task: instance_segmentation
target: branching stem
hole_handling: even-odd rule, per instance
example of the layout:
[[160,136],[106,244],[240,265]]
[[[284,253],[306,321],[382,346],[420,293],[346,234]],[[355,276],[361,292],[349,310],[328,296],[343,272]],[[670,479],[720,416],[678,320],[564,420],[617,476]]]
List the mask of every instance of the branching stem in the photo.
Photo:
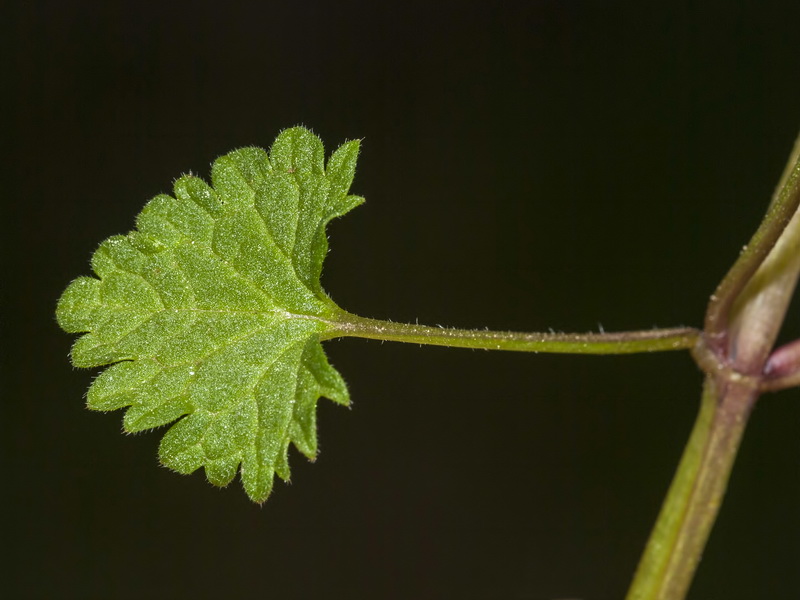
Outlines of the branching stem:
[[800,274],[800,141],[799,137],[763,222],[710,299],[703,332],[690,328],[661,329],[615,333],[562,334],[556,333],[524,333],[450,329],[367,319],[341,311],[329,324],[333,326],[329,337],[351,336],[393,341],[479,349],[584,354],[615,354],[690,349],[706,377],[699,415],[675,476],[628,593],[627,600],[682,600],[686,595],[720,507],[748,418],[761,392],[800,384],[800,340],[771,352]]
[[796,285],[800,267],[800,143],[798,138],[766,217],[746,248],[718,287],[709,304],[703,335],[692,350],[697,362],[707,376],[698,419],[633,581],[627,600],[682,600],[687,593],[724,495],[730,473],[748,417],[761,393],[800,383],[800,342],[791,343],[773,353],[772,349]]

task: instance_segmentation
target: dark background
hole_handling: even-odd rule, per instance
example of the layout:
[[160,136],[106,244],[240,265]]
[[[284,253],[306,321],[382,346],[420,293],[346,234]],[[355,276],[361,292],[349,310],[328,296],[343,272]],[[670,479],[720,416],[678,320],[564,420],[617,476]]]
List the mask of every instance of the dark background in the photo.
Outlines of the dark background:
[[[240,145],[269,146],[281,128],[305,123],[332,149],[347,139],[364,138],[354,190],[368,202],[328,229],[332,243],[322,283],[339,305],[365,316],[457,326],[528,330],[617,330],[700,324],[708,296],[758,223],[800,126],[800,4],[793,2],[530,2],[526,3],[372,2],[161,3],[42,1],[5,3],[2,16],[3,129],[2,444],[4,571],[0,591],[6,598],[479,598],[616,600],[624,593],[694,420],[702,378],[686,353],[622,357],[569,357],[423,348],[351,339],[326,344],[330,359],[348,379],[355,405],[350,411],[319,401],[321,455],[314,466],[292,450],[293,485],[279,484],[263,508],[249,503],[237,482],[221,492],[206,483],[202,473],[183,478],[156,465],[159,432],[120,436],[121,413],[89,413],[82,400],[94,373],[72,369],[66,358],[72,339],[58,330],[53,314],[57,298],[72,278],[89,272],[89,256],[104,237],[128,231],[142,205],[188,170],[206,176],[213,158]],[[727,497],[690,596],[694,599],[800,598],[800,391],[764,396],[749,426]],[[800,306],[787,324],[787,337],[798,336]]]

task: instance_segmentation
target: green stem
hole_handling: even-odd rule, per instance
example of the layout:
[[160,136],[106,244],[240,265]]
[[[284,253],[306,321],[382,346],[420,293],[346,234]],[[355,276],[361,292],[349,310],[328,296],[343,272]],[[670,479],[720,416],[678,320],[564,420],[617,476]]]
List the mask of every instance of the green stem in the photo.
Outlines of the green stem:
[[627,596],[627,600],[682,600],[686,595],[722,501],[735,457],[751,410],[761,392],[790,385],[800,364],[800,346],[789,345],[770,359],[770,354],[792,296],[800,270],[800,168],[800,142],[798,138],[766,216],[748,245],[711,297],[706,317],[704,333],[693,348],[694,358],[707,375],[699,416]]
[[700,332],[692,328],[679,328],[611,333],[566,334],[560,333],[528,333],[454,329],[392,322],[365,318],[342,311],[330,324],[334,326],[326,338],[347,337],[345,336],[429,345],[492,350],[584,354],[622,354],[686,349],[694,347]]
[[779,238],[800,204],[800,137],[798,137],[765,217],[747,245],[719,285],[711,297],[706,315],[704,330],[711,346],[717,353],[723,353],[728,340],[730,315],[734,304],[753,275],[765,259]]
[[765,363],[772,350],[794,292],[800,272],[800,211],[796,211],[768,255],[748,282],[732,306],[728,331],[729,339],[728,358],[737,371],[751,375],[761,374],[765,368]]
[[709,376],[706,380],[698,418],[628,594],[625,600],[678,600],[685,598],[723,498],[731,470],[749,414],[758,395],[757,382],[748,378],[718,382]]
[[800,136],[799,134],[795,141],[794,145],[778,183],[773,193],[770,204],[770,208],[777,202],[778,202],[792,174],[795,170],[797,165],[800,164]]

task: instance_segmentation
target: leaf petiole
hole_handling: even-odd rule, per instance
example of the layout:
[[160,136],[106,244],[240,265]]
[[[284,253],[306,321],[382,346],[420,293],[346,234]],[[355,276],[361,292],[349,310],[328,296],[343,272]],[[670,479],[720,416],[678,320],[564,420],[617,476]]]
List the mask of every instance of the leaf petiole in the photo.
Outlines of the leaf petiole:
[[355,337],[429,345],[490,350],[583,354],[618,354],[678,350],[694,347],[700,335],[698,330],[688,327],[608,333],[527,333],[519,332],[459,329],[401,323],[365,318],[341,310],[330,324],[332,329],[322,338]]

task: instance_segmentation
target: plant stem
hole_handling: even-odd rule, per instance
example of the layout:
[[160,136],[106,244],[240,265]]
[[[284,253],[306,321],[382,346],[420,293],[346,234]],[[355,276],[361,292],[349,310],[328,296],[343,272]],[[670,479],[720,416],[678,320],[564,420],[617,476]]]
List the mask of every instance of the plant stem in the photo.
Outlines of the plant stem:
[[675,476],[628,593],[626,600],[677,600],[685,597],[721,504],[733,464],[747,420],[758,395],[757,382],[748,378],[718,382],[708,375],[704,388],[699,415]]
[[[730,345],[727,356],[738,371],[752,375],[761,374],[776,340],[795,289],[800,271],[800,211],[796,211],[779,238],[732,306],[728,331]],[[790,362],[783,356],[784,370],[788,370]]]
[[367,319],[342,311],[329,320],[328,338],[348,336],[442,346],[498,350],[585,354],[614,354],[691,349],[706,377],[699,414],[670,489],[636,572],[626,600],[682,600],[687,593],[722,502],[733,464],[749,416],[761,392],[800,384],[800,340],[787,345],[769,358],[800,273],[800,137],[798,137],[764,220],[711,297],[702,334],[692,327],[615,333],[559,334],[553,333],[527,333],[450,329]]
[[694,347],[700,332],[692,328],[657,329],[631,332],[574,334],[552,333],[527,333],[456,329],[401,323],[365,318],[342,311],[332,323],[336,328],[325,336],[331,338],[346,336],[430,345],[491,350],[585,354],[620,354],[687,349]]
[[723,279],[711,297],[706,315],[704,331],[710,345],[715,352],[724,353],[728,339],[730,314],[737,299],[779,238],[800,204],[800,135],[796,141],[765,217],[747,245],[743,249],[739,257]]
[[797,164],[800,164],[800,133],[795,141],[794,145],[786,164],[784,170],[774,191],[771,199],[770,208],[779,200],[788,181],[795,169]]
[[712,295],[706,315],[704,334],[693,347],[693,353],[706,378],[699,415],[684,454],[634,578],[627,600],[682,600],[686,595],[722,501],[735,457],[750,413],[761,392],[797,383],[800,378],[800,343],[789,344],[769,358],[796,285],[800,267],[800,142],[798,138],[765,217],[749,244]]

